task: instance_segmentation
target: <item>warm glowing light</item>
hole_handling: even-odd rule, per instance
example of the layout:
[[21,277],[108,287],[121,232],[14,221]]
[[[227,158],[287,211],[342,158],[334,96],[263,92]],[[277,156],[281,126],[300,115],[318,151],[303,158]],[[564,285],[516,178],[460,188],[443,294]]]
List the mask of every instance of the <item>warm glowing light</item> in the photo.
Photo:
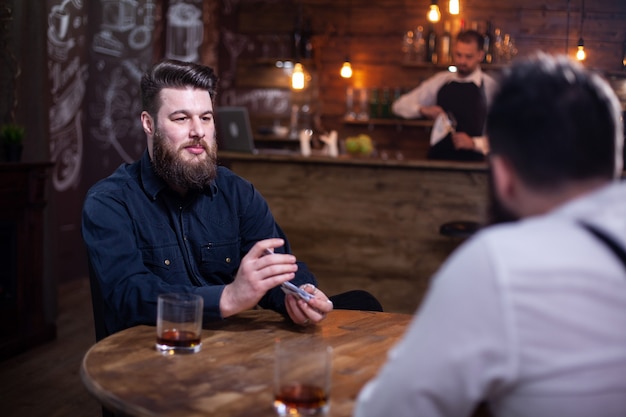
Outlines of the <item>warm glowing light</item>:
[[441,18],[441,13],[437,4],[437,0],[433,0],[433,1],[430,6],[427,15],[427,19],[431,22],[438,22]]
[[586,54],[584,48],[584,42],[582,38],[580,38],[578,44],[578,48],[576,54],[576,56],[577,60],[581,61],[585,60],[586,56]]
[[343,63],[340,73],[341,77],[346,78],[351,78],[353,73],[351,65],[349,59],[345,59],[347,60]]
[[303,69],[303,67],[301,63],[296,63],[293,69],[291,83],[292,81],[292,88],[296,90],[300,90],[304,88],[305,80],[305,75]]
[[459,0],[450,0],[449,3],[449,13],[452,15],[457,15],[460,13],[460,9]]

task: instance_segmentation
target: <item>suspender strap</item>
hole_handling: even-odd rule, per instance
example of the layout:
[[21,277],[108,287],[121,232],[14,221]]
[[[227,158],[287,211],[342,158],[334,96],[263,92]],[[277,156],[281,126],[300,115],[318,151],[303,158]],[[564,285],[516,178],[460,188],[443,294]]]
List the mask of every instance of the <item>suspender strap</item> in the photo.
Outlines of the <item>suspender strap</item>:
[[607,247],[613,251],[614,253],[620,260],[626,269],[626,250],[612,238],[604,232],[596,227],[581,221],[581,225],[598,238],[601,242],[605,243]]

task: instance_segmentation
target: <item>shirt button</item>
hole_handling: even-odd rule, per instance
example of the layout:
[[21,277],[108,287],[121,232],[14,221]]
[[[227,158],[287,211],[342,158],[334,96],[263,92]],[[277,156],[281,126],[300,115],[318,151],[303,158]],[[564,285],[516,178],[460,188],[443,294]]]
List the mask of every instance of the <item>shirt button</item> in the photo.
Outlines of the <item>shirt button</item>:
[[171,262],[170,261],[169,259],[166,259],[164,262],[165,265],[169,266]]
[[226,263],[231,263],[231,259],[232,258],[228,257],[225,259]]

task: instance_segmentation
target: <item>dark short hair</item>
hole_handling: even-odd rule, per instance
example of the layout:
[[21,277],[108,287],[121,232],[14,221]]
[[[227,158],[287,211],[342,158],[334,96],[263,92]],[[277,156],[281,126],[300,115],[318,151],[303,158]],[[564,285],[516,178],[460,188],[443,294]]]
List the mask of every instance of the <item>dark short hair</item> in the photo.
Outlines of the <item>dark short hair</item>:
[[142,77],[140,85],[141,90],[142,110],[147,111],[151,116],[155,118],[161,104],[159,94],[163,88],[178,88],[191,87],[208,91],[212,100],[216,97],[217,77],[212,68],[199,64],[174,60],[164,60],[156,64],[145,73]]
[[502,74],[500,85],[488,114],[486,128],[492,154],[502,156],[509,160],[516,172],[527,185],[547,191],[575,181],[595,179],[613,179],[621,168],[621,152],[623,141],[623,127],[620,120],[621,112],[619,101],[609,84],[598,75],[586,70],[580,65],[565,56],[552,56],[542,53],[514,64]]
[[468,43],[476,43],[479,51],[484,49],[484,38],[482,34],[475,30],[466,30],[458,33],[456,38],[457,42]]

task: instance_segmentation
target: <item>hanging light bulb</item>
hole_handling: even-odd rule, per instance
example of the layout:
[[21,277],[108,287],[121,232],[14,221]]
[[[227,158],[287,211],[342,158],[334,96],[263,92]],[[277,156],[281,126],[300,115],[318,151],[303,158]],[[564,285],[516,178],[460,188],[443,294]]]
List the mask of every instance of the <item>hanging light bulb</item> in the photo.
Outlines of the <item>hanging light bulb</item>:
[[586,1],[582,0],[581,12],[580,31],[580,36],[577,47],[576,58],[577,60],[581,61],[585,60],[586,56],[585,50],[584,49],[583,32],[585,13],[585,2]]
[[292,88],[296,90],[300,90],[304,88],[305,80],[305,75],[304,73],[302,64],[298,62],[299,63],[296,63],[293,70],[292,75],[291,84],[292,82]]
[[585,60],[586,56],[586,54],[584,48],[584,42],[582,37],[581,37],[578,42],[578,45],[576,55],[577,60],[581,61]]
[[449,0],[449,13],[452,15],[457,15],[460,13],[460,9],[459,0]]
[[427,19],[431,22],[438,22],[441,18],[441,13],[438,6],[438,0],[431,0],[431,4],[429,8],[429,10],[427,14]]
[[341,77],[344,78],[351,78],[353,73],[349,57],[346,57],[346,58],[341,68],[340,73]]

